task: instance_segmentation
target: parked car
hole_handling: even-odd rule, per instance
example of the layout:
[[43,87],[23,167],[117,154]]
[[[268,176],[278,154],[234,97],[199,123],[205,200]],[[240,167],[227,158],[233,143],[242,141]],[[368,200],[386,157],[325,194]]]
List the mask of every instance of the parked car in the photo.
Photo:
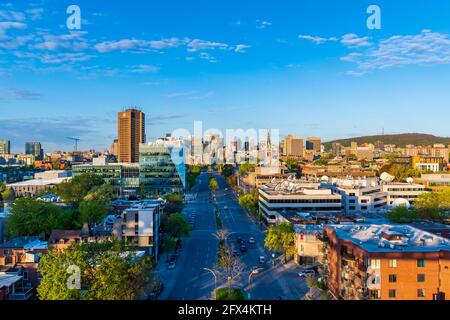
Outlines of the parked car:
[[250,237],[248,241],[250,245],[251,244],[255,244],[255,239],[252,237]]
[[266,262],[266,258],[264,256],[260,256],[259,259],[259,263],[261,264],[265,264]]
[[305,270],[298,273],[299,278],[300,277],[314,276],[317,273],[313,270]]
[[248,251],[246,246],[244,245],[243,244],[240,248],[240,251],[243,252],[243,253]]
[[175,262],[170,262],[168,266],[168,270],[172,270],[175,269],[175,264],[176,266]]
[[238,256],[241,254],[235,249],[233,249],[232,254],[234,256]]

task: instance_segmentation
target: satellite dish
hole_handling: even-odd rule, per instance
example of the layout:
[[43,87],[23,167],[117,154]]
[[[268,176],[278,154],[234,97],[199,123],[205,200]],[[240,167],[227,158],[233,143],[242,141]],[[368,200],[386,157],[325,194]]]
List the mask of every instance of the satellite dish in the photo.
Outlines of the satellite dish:
[[394,208],[401,207],[401,206],[405,207],[409,209],[411,206],[410,202],[406,199],[402,198],[398,198],[393,201],[392,206]]
[[393,181],[394,181],[395,177],[385,172],[384,172],[380,175],[380,179],[384,182],[389,183]]
[[328,176],[322,176],[320,180],[323,182],[328,182],[329,178]]
[[413,184],[414,180],[412,177],[408,177],[406,181],[407,181],[408,184]]

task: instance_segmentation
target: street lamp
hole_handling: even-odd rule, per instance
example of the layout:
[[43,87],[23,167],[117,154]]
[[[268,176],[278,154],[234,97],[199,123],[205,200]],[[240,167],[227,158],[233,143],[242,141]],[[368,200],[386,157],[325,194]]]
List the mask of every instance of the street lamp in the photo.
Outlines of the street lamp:
[[272,253],[272,263],[274,267],[275,265],[275,253]]
[[214,271],[208,268],[203,268],[203,270],[210,272],[214,277],[214,295],[216,294],[217,286],[217,279],[216,275]]

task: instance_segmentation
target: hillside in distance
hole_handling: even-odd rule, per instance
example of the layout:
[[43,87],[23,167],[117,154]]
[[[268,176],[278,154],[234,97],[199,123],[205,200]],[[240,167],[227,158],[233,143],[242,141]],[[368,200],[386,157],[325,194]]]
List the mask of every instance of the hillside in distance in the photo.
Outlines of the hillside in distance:
[[358,143],[358,145],[365,143],[371,143],[373,144],[377,141],[382,141],[386,144],[394,144],[400,147],[405,147],[403,146],[410,145],[423,146],[428,145],[439,144],[450,145],[450,137],[440,137],[429,134],[415,133],[406,133],[404,134],[392,134],[382,135],[366,136],[335,140],[324,143],[326,148],[330,148],[332,143],[339,143],[345,146],[350,146],[350,143],[354,141]]

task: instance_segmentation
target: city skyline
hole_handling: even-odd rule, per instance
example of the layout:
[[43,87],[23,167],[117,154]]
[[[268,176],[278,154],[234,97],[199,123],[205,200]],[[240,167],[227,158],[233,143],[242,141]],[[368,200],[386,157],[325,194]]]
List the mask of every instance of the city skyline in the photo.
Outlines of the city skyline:
[[[450,115],[446,103],[450,98],[445,83],[449,83],[450,30],[446,14],[450,5],[442,1],[437,4],[377,1],[382,13],[382,30],[369,30],[366,26],[368,1],[353,1],[331,4],[327,2],[286,1],[283,7],[274,2],[255,5],[230,2],[220,4],[203,1],[188,4],[180,1],[149,4],[130,1],[126,10],[118,3],[99,4],[86,1],[76,1],[81,8],[82,24],[80,31],[69,31],[66,26],[68,2],[37,1],[29,5],[12,1],[0,5],[0,106],[3,115],[0,121],[0,139],[11,140],[11,152],[21,152],[26,141],[41,141],[44,151],[71,150],[74,144],[65,137],[80,137],[80,149],[105,149],[116,137],[117,113],[126,107],[137,106],[147,115],[147,134],[149,141],[179,128],[192,129],[194,121],[202,120],[205,128],[258,128],[280,128],[282,136],[291,133],[302,137],[319,136],[325,141],[338,138],[385,133],[421,132],[450,137],[446,120]],[[429,122],[424,115],[441,115]]]

